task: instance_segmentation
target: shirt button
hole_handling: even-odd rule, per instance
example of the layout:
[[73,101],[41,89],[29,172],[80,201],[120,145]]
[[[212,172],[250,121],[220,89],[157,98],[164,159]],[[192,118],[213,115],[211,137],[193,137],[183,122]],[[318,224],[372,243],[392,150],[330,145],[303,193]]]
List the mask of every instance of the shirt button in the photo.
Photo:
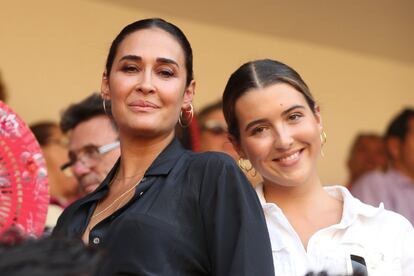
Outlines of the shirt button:
[[93,244],[98,245],[100,243],[100,239],[97,237],[93,238],[93,242],[92,240]]
[[141,191],[139,194],[139,196],[142,196],[144,192]]

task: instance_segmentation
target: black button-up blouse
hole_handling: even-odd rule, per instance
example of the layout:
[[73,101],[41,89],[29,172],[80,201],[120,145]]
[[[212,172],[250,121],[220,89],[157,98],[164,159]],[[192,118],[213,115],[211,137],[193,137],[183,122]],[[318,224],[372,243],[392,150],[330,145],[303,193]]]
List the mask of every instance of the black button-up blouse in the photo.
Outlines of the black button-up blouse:
[[[155,160],[146,172],[131,201],[95,226],[90,232],[89,241],[91,246],[99,247],[106,252],[108,257],[99,271],[99,275],[162,275],[171,276],[175,275],[260,276],[274,275],[270,242],[261,206],[255,192],[244,175],[229,156],[219,153],[196,153],[183,149],[178,140],[174,139]],[[98,201],[108,193],[110,183],[119,165],[119,160],[101,185],[92,193],[79,200],[67,208],[59,219],[53,235],[81,237],[86,228]]]

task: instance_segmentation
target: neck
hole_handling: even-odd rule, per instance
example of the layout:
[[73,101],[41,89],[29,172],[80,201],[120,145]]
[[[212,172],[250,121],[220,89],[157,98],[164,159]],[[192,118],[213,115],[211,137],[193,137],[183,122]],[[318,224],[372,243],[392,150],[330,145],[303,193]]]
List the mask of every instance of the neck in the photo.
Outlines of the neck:
[[160,137],[149,139],[138,139],[134,137],[124,137],[120,135],[121,149],[121,161],[119,170],[118,175],[119,179],[123,180],[127,180],[132,178],[139,177],[143,176],[148,168],[156,158],[168,145],[172,141],[174,137],[174,132],[171,132],[170,134]]
[[305,210],[311,206],[314,206],[315,202],[320,201],[320,199],[328,195],[323,189],[320,181],[317,175],[315,178],[307,183],[303,183],[297,186],[284,186],[264,180],[264,185],[263,189],[265,198],[267,202],[272,202],[279,206],[282,210],[291,209]]

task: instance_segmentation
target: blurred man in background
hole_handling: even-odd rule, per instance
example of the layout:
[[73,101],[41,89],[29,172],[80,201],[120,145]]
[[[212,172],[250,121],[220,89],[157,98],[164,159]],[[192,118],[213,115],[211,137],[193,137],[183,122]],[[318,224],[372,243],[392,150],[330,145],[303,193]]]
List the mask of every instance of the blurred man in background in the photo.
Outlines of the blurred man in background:
[[95,190],[104,179],[111,169],[120,155],[117,127],[114,124],[110,117],[110,103],[103,104],[103,100],[98,93],[94,93],[80,102],[71,105],[62,113],[60,126],[63,132],[68,133],[69,143],[69,162],[62,167],[63,170],[71,170],[79,182],[82,194],[87,194]]
[[349,174],[348,188],[351,188],[354,182],[358,180],[360,177],[368,172],[376,170],[385,171],[387,167],[388,161],[386,150],[385,143],[383,139],[380,135],[372,133],[361,133],[356,136],[352,145],[347,163]]
[[390,123],[385,134],[385,142],[390,161],[390,167],[385,173],[381,172],[374,172],[367,174],[359,179],[354,185],[352,189],[352,193],[364,202],[377,206],[383,201],[385,208],[401,214],[414,223],[414,109],[408,108],[398,114]]
[[[223,152],[231,156],[234,160],[239,161],[239,157],[237,153],[234,149],[228,137],[227,126],[222,109],[223,108],[221,100],[203,107],[197,115],[198,122],[200,130],[200,151],[214,151]],[[243,170],[245,174],[253,186],[257,185],[258,183],[262,181],[261,177],[252,170],[248,172]],[[248,167],[252,167],[248,160],[243,160],[244,163],[249,163]]]
[[238,155],[228,138],[227,127],[222,110],[222,103],[223,102],[219,101],[206,106],[197,114],[197,117],[200,129],[200,147],[201,151],[215,151],[227,153],[231,156],[236,160],[238,159]]

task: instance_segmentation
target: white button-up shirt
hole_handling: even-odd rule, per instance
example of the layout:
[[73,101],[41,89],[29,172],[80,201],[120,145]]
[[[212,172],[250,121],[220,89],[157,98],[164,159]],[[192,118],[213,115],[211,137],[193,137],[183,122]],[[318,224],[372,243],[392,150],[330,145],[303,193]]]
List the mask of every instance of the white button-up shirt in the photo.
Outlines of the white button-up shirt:
[[313,234],[308,242],[307,251],[303,246],[299,237],[279,207],[273,203],[267,203],[263,194],[263,186],[259,185],[256,189],[264,211],[271,242],[275,271],[275,275],[293,275],[304,276],[308,271],[319,272],[323,270],[334,275],[349,275],[353,273],[350,255],[356,255],[364,258],[369,275],[414,275],[414,230],[409,221],[400,215],[384,209],[382,204],[377,208],[363,203],[351,195],[347,189],[341,186],[332,186],[323,188],[333,197],[343,201],[343,213],[340,223],[320,230]]

